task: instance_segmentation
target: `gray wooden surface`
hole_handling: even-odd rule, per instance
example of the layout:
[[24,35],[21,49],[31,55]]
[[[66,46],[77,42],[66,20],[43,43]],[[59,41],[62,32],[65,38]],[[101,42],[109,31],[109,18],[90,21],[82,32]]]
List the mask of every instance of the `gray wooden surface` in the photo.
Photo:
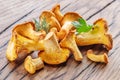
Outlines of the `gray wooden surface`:
[[[118,0],[0,0],[0,80],[120,80],[120,1]],[[69,11],[74,11],[78,13],[90,23],[94,22],[95,20],[99,18],[103,18],[107,20],[108,22],[109,27],[109,31],[112,35],[113,39],[113,49],[109,52],[108,57],[109,55],[109,62],[107,65],[99,63],[95,63],[89,60],[88,60],[85,55],[82,63],[77,63],[71,56],[70,58],[66,64],[67,65],[57,66],[53,67],[53,66],[46,65],[44,69],[38,71],[33,75],[28,74],[25,70],[23,66],[23,63],[10,63],[5,57],[7,45],[9,40],[11,36],[11,31],[14,26],[23,22],[33,20],[33,18],[38,18],[40,14],[43,10],[48,10],[52,8],[57,2],[61,5],[61,9],[62,13],[65,13]]]

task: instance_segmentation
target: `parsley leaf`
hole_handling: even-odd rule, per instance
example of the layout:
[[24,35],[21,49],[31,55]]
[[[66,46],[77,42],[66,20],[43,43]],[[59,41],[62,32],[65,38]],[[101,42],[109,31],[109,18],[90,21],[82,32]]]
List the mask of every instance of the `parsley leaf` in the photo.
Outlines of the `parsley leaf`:
[[45,30],[47,34],[49,30],[49,26],[48,23],[47,23],[45,18],[44,17],[41,21],[41,23],[35,19],[34,19],[36,30],[35,28],[36,31]]
[[83,32],[87,32],[91,30],[92,29],[92,25],[88,25],[84,19],[83,18],[79,18],[78,21],[76,21],[72,22],[73,25],[76,29],[76,33],[79,34]]

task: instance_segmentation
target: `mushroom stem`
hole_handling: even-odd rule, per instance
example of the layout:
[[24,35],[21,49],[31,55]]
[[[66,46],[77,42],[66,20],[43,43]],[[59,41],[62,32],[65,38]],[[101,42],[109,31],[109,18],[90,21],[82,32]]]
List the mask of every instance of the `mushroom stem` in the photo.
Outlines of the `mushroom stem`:
[[9,42],[8,45],[6,53],[6,56],[9,61],[13,61],[19,56],[15,53],[17,53],[16,44],[16,36],[12,34],[12,37]]
[[62,27],[60,31],[60,32],[57,33],[57,35],[59,39],[60,40],[62,40],[67,34],[68,36],[68,34],[70,30],[73,26],[71,23],[72,22],[66,22]]
[[[44,41],[44,45],[46,53],[53,52],[57,51],[58,53],[61,49],[58,43],[57,38],[54,33],[55,32],[49,32],[45,38]],[[50,46],[51,46],[51,47],[50,48]]]
[[60,43],[61,46],[67,48],[69,48],[72,52],[76,61],[81,61],[82,59],[83,58],[81,53],[77,46],[76,42],[75,41],[75,36],[74,32],[69,32],[69,33]]

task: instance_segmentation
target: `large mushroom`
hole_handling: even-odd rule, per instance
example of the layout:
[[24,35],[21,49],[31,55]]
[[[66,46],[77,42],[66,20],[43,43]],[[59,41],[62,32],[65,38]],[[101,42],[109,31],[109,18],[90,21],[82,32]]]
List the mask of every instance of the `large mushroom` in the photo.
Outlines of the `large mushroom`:
[[78,46],[83,46],[97,44],[101,44],[105,45],[106,49],[108,50],[112,49],[112,39],[111,35],[107,33],[108,28],[107,23],[106,21],[102,19],[98,19],[94,24],[94,25],[91,31],[84,33],[82,33],[76,36],[76,41]]
[[75,36],[74,32],[69,32],[69,33],[60,43],[61,46],[67,48],[71,50],[73,54],[76,61],[81,61],[82,59],[83,58],[81,53],[80,50],[79,50],[77,45],[75,41]]
[[65,14],[62,19],[61,23],[62,27],[60,31],[59,31],[57,35],[61,41],[67,34],[68,34],[71,29],[73,29],[73,27],[72,22],[77,20],[82,17],[78,14],[74,12],[69,12]]
[[[19,53],[23,53],[22,52],[26,53],[30,53],[31,51],[38,50],[43,50],[44,48],[43,44],[43,40],[46,34],[44,31],[41,31],[37,32],[36,33],[35,28],[32,22],[28,22],[23,24],[18,25],[14,28],[12,32],[12,36],[9,42],[7,50],[6,55],[9,61],[13,61],[17,59],[20,54]],[[21,54],[21,55],[25,55],[23,54]],[[12,44],[12,48],[11,46]]]
[[40,18],[40,23],[42,23],[42,22],[45,18],[46,23],[47,23],[49,24],[45,27],[49,27],[50,29],[54,27],[56,27],[58,31],[61,29],[61,26],[59,22],[56,18],[54,13],[51,11],[43,11],[39,18]]
[[61,48],[58,42],[55,34],[53,33],[55,32],[49,32],[46,36],[44,40],[44,51],[40,52],[39,53],[39,58],[40,56],[45,63],[54,65],[63,63],[64,61],[65,63],[68,58],[70,53],[69,49],[63,48]]

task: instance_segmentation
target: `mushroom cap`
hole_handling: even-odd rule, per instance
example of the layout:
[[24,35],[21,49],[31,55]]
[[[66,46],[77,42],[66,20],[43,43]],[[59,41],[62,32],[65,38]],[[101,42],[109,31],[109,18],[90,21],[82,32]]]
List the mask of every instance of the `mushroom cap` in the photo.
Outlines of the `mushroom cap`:
[[44,38],[46,34],[45,31],[41,31],[37,32],[35,30],[35,24],[34,26],[33,22],[25,22],[27,23],[20,24],[15,27],[12,31],[13,34],[18,34],[31,40],[38,41],[42,38]]
[[44,40],[35,41],[25,37],[18,34],[16,35],[17,37],[17,44],[19,47],[20,52],[21,50],[25,50],[25,48],[27,52],[25,53],[28,53],[35,50],[44,50],[43,41]]
[[13,29],[13,34],[17,35],[16,36],[17,45],[19,46],[19,50],[22,49],[20,50],[25,49],[27,49],[25,50],[29,52],[28,53],[34,50],[43,50],[42,42],[41,41],[44,37],[46,34],[44,31],[40,31],[38,32],[34,31],[34,25],[33,27],[31,22],[29,22],[27,23],[21,24],[17,26]]
[[100,27],[100,32],[104,32],[104,33],[108,31],[108,28],[107,21],[102,18],[101,18],[97,20],[93,23],[93,24],[97,26],[98,25],[99,26],[100,25],[105,27],[101,28]]
[[16,26],[13,30],[13,34],[17,35],[16,36],[17,45],[18,44],[20,45],[18,46],[25,47],[23,48],[30,50],[28,51],[39,50],[43,50],[42,42],[43,43],[42,41],[44,38],[46,34],[45,31],[41,30],[43,31],[36,32],[35,29],[35,28],[32,22],[26,22],[28,23],[21,24]]
[[71,22],[76,21],[80,18],[83,18],[77,13],[73,12],[69,12],[65,14],[62,19],[61,24],[62,25],[63,25],[67,22]]
[[68,49],[64,48],[62,48],[60,52],[56,52],[52,53],[51,52],[47,53],[44,51],[43,52],[39,52],[38,56],[42,58],[42,59],[45,63],[55,65],[60,64],[66,62],[70,54],[70,51]]
[[59,31],[61,27],[59,22],[58,21],[55,17],[55,14],[51,11],[43,11],[39,18],[40,18],[40,23],[44,18],[48,24],[48,25],[51,29],[52,27],[56,27],[58,31]]
[[24,67],[28,72],[32,74],[35,73],[36,69],[36,65],[35,67],[34,64],[32,60],[32,58],[33,57],[29,56],[25,59],[24,63]]

